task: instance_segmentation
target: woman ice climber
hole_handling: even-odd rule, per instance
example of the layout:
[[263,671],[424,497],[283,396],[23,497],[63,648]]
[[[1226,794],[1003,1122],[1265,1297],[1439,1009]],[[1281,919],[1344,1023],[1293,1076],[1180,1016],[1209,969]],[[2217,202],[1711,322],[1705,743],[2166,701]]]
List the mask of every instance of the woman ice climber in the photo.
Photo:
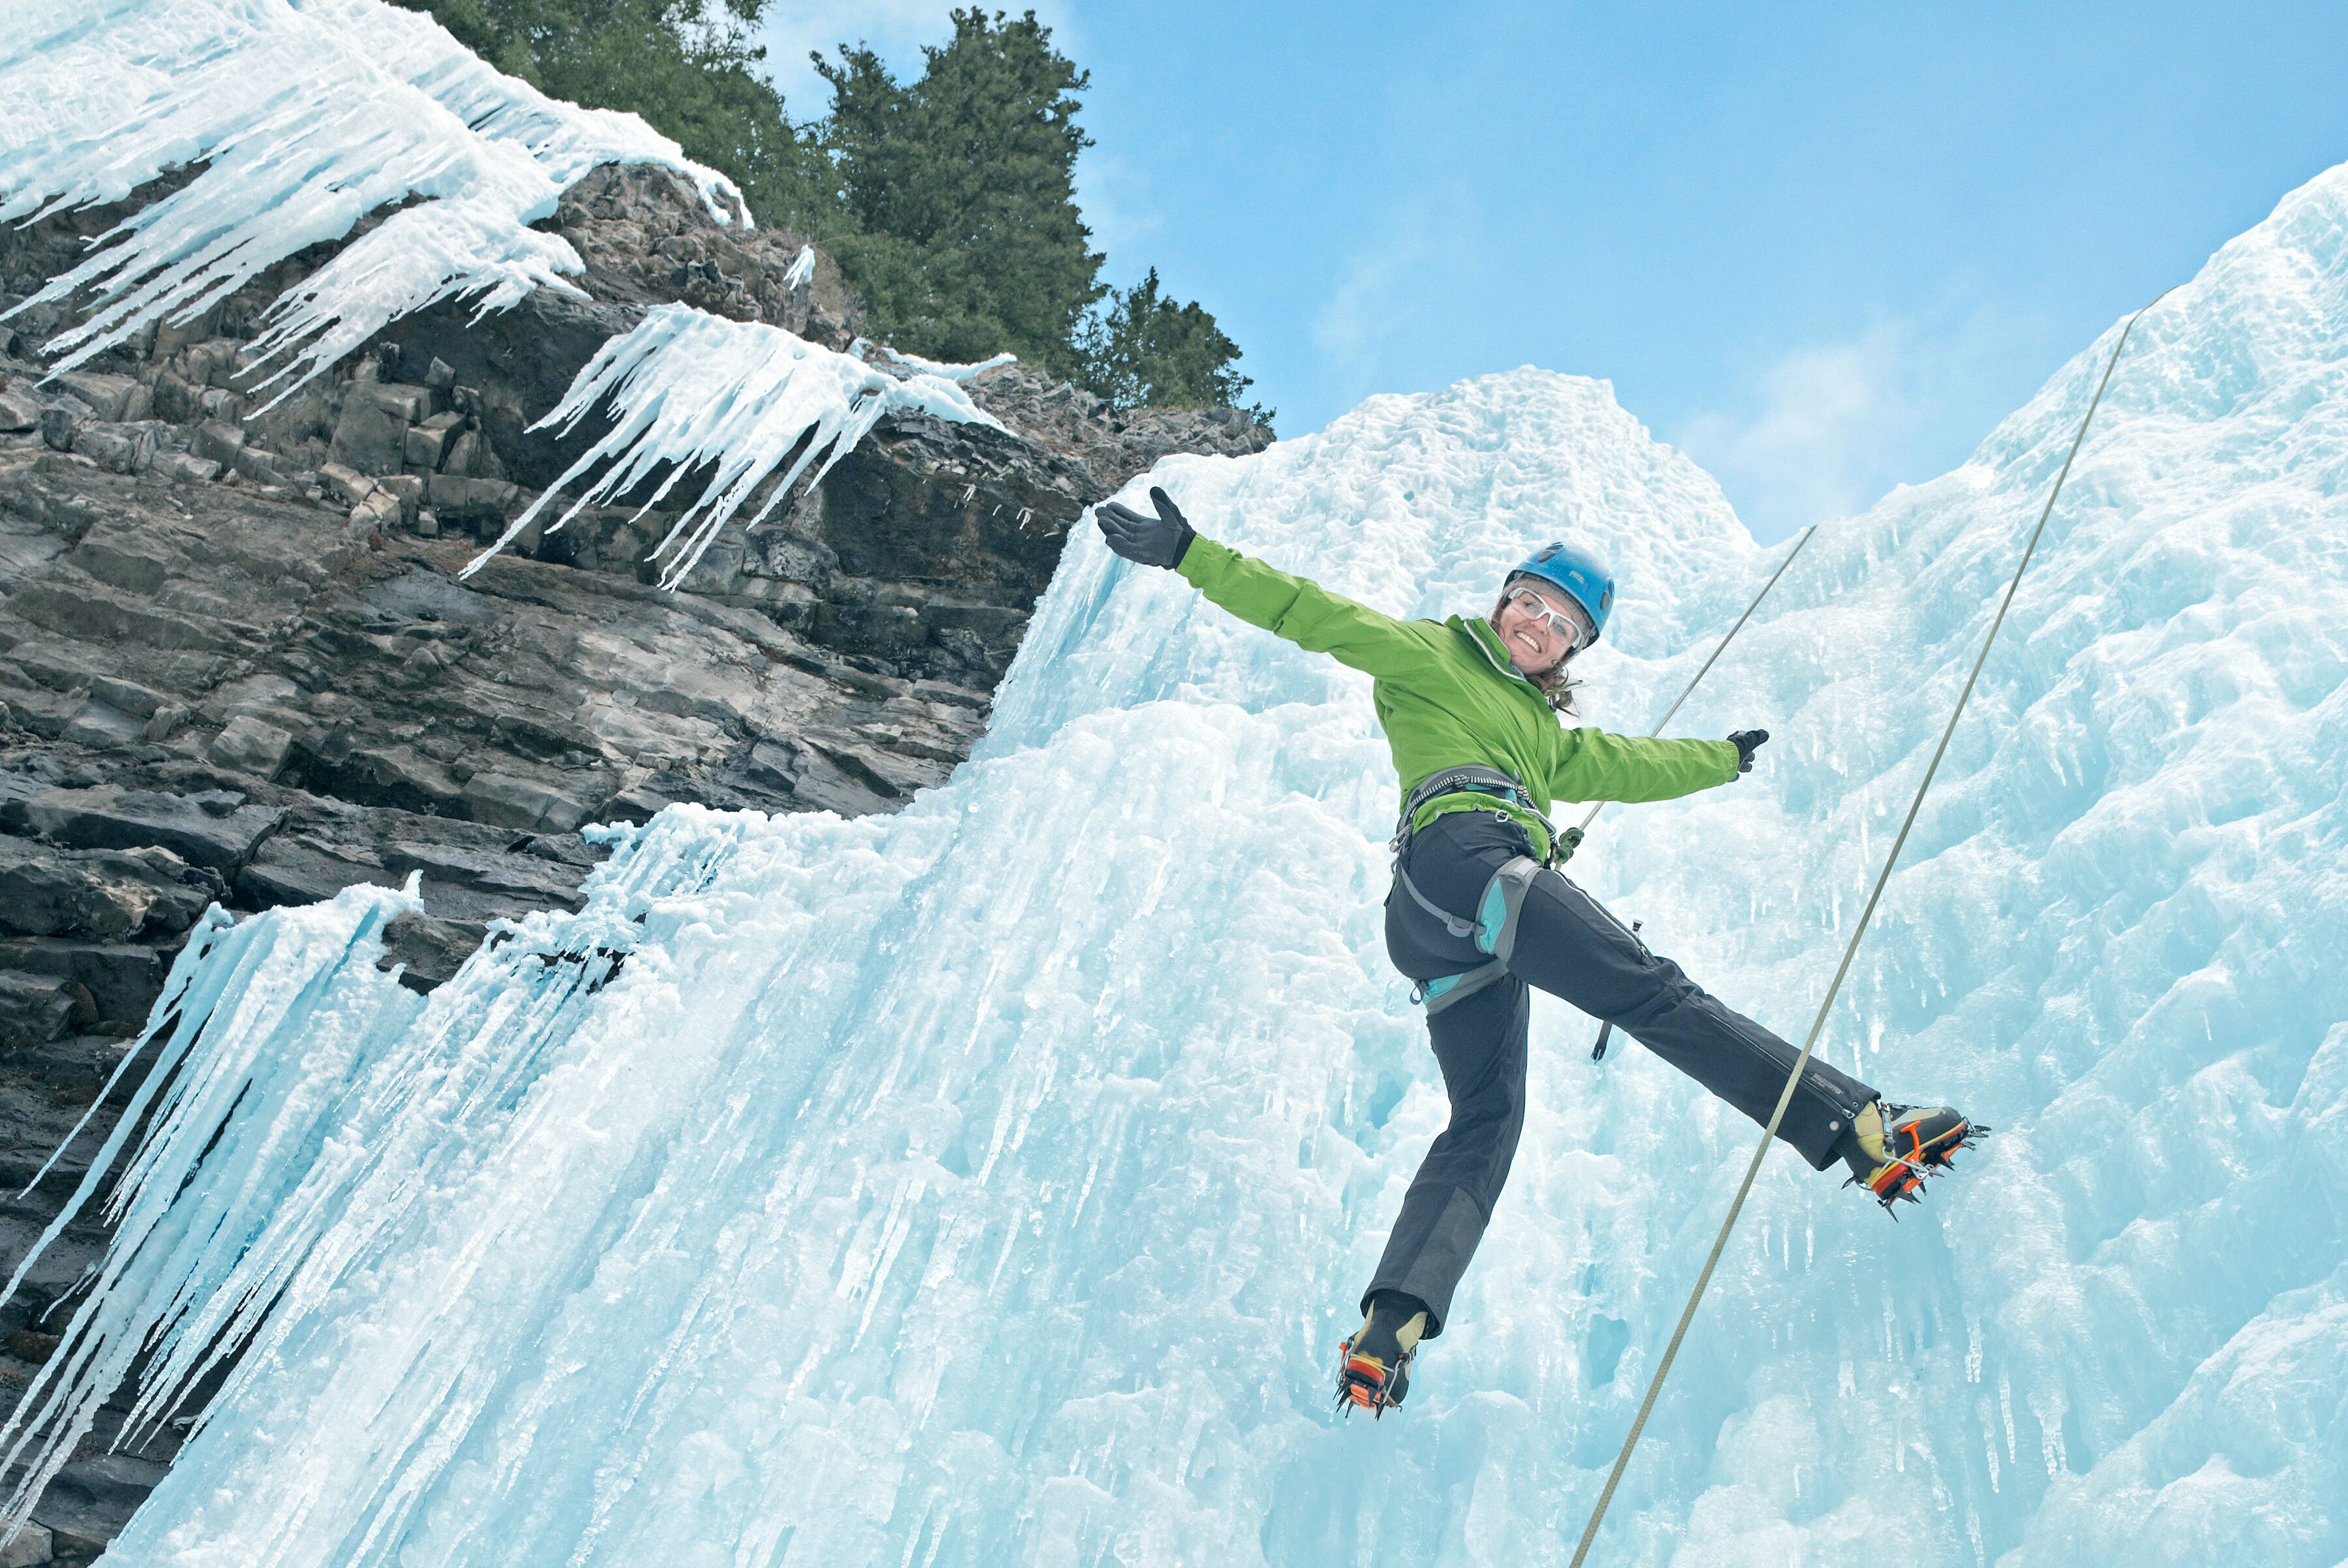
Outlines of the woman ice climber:
[[[1416,1347],[1444,1331],[1455,1289],[1483,1234],[1509,1169],[1525,1112],[1529,987],[1538,987],[1619,1028],[1764,1126],[1799,1054],[1769,1030],[1725,1006],[1644,945],[1574,883],[1547,865],[1554,835],[1544,815],[1553,801],[1653,801],[1729,782],[1749,769],[1766,731],[1746,730],[1724,740],[1633,738],[1564,725],[1570,660],[1601,636],[1613,603],[1612,579],[1588,551],[1551,543],[1509,572],[1488,617],[1400,622],[1197,535],[1162,489],[1150,491],[1156,517],[1111,502],[1096,514],[1109,548],[1128,561],[1171,570],[1239,618],[1367,673],[1405,792],[1385,929],[1391,961],[1418,985],[1451,1111],[1407,1191],[1379,1265],[1360,1303],[1365,1319],[1342,1349],[1337,1400],[1378,1413],[1403,1399]],[[1839,1161],[1884,1205],[1916,1200],[1924,1179],[1980,1131],[1954,1109],[1888,1104],[1870,1088],[1814,1057],[1797,1086],[1777,1134],[1820,1171]]]

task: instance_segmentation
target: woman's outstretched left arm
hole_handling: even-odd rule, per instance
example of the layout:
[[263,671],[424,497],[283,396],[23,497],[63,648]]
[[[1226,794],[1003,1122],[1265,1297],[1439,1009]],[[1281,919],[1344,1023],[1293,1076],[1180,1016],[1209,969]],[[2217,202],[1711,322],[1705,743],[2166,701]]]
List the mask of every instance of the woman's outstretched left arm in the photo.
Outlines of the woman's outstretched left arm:
[[1675,798],[1736,779],[1744,755],[1738,746],[1727,740],[1667,739],[1618,736],[1593,728],[1560,729],[1550,779],[1550,795],[1559,801],[1650,801]]

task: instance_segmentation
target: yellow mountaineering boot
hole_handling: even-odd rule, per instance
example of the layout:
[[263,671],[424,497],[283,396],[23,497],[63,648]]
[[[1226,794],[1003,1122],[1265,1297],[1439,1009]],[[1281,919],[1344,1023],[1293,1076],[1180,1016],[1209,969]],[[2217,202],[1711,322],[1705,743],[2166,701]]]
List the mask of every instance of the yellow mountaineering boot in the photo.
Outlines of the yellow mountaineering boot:
[[1387,1408],[1400,1404],[1407,1390],[1409,1364],[1427,1326],[1427,1310],[1414,1297],[1382,1290],[1372,1296],[1362,1328],[1341,1345],[1341,1363],[1335,1403],[1347,1416],[1354,1407],[1368,1409],[1376,1419]]
[[1971,1122],[1951,1108],[1912,1108],[1876,1100],[1859,1112],[1847,1137],[1844,1157],[1854,1183],[1868,1189],[1889,1212],[1898,1201],[1918,1202],[1925,1177],[1951,1167],[1952,1154],[1993,1130]]

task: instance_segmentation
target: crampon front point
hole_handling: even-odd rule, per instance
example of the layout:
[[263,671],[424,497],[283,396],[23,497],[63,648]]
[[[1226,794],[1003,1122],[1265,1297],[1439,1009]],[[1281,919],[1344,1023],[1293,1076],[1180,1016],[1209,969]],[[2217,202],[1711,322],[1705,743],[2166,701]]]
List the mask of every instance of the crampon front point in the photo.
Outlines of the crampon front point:
[[1341,1364],[1334,1401],[1340,1412],[1349,1417],[1354,1408],[1368,1409],[1374,1419],[1381,1418],[1386,1408],[1398,1405],[1407,1392],[1409,1366],[1416,1348],[1402,1352],[1391,1368],[1376,1356],[1354,1354],[1354,1340],[1350,1338],[1341,1343]]
[[1915,1109],[1885,1105],[1882,1157],[1868,1173],[1852,1175],[1851,1183],[1864,1186],[1896,1219],[1896,1203],[1920,1202],[1922,1186],[1928,1176],[1952,1168],[1954,1152],[1972,1146],[1994,1129],[1972,1122],[1954,1109],[1944,1108]]

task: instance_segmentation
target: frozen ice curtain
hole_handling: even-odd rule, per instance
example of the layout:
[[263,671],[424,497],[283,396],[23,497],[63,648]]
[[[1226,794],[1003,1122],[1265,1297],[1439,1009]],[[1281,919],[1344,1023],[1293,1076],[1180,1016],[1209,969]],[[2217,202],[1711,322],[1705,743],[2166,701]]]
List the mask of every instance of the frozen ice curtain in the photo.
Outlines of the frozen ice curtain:
[[[1394,789],[1363,679],[1221,615],[1172,575],[1120,565],[1082,531],[1036,614],[977,757],[895,817],[769,819],[679,807],[620,839],[581,913],[535,915],[420,1003],[375,969],[386,890],[207,930],[173,976],[180,1077],[138,1164],[110,1276],[46,1376],[86,1404],[143,1341],[162,1380],[193,1372],[219,1328],[253,1336],[178,1464],[108,1556],[124,1565],[1540,1563],[1563,1560],[1741,1168],[1752,1130],[1627,1043],[1593,1069],[1583,1019],[1536,1012],[1531,1110],[1511,1187],[1406,1409],[1375,1427],[1326,1418],[1334,1352],[1410,1171],[1444,1118],[1419,1020],[1379,941]],[[2348,1554],[2348,170],[2300,190],[2141,323],[1824,1044],[1889,1090],[1945,1097],[2002,1130],[1905,1222],[1782,1159],[1763,1180],[1600,1542],[1612,1563],[1937,1561],[2022,1565],[2168,1561],[2327,1568]],[[1805,1022],[2104,363],[2090,345],[1957,470],[1822,530],[1673,727],[1708,737],[1762,723],[1777,737],[1749,779],[1678,803],[1610,810],[1571,871],[1727,1001],[1782,1027]],[[1575,517],[1623,585],[1585,689],[1591,723],[1643,730],[1771,566],[1700,469],[1651,438],[1601,383],[1527,369],[1365,404],[1325,430],[1241,460],[1171,459],[1155,473],[1200,531],[1397,614],[1481,611],[1506,566]]]

